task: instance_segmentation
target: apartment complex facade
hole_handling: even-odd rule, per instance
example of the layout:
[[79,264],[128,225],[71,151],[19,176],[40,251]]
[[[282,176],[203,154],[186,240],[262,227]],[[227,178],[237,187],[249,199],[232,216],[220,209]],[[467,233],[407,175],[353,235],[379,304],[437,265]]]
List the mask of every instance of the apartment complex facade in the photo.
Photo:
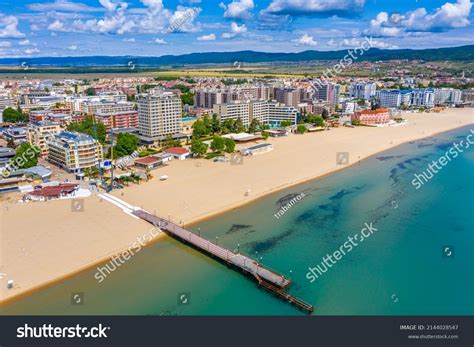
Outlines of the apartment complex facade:
[[462,103],[462,91],[457,89],[451,88],[438,88],[434,90],[434,104],[439,106],[444,105],[456,105]]
[[138,128],[139,120],[138,111],[132,110],[130,111],[108,112],[98,112],[95,116],[96,121],[105,125],[108,132],[113,129]]
[[88,168],[91,168],[98,165],[103,159],[103,149],[101,144],[96,140],[90,136],[74,132],[61,132],[47,139],[48,153],[48,161],[70,172],[79,173]]
[[380,106],[387,108],[398,108],[404,106],[411,106],[411,90],[381,90],[376,92],[376,96],[377,102]]
[[213,111],[221,121],[225,121],[227,119],[241,119],[244,126],[248,127],[254,118],[263,124],[267,124],[273,126],[279,126],[282,121],[289,121],[293,124],[296,124],[299,113],[297,109],[291,106],[287,106],[276,101],[270,101],[261,100],[257,101],[241,101],[225,104],[219,104],[214,106]]
[[31,145],[38,147],[41,151],[40,155],[43,157],[48,157],[48,150],[47,139],[52,137],[57,134],[61,132],[61,128],[59,124],[54,122],[45,121],[30,123],[27,129],[27,133],[28,141]]
[[145,94],[138,96],[137,100],[138,108],[138,126],[140,139],[148,143],[153,143],[162,141],[168,136],[172,136],[178,134],[182,131],[182,106],[180,97],[173,93],[160,90],[155,91],[151,90],[149,94]]
[[421,88],[417,89],[412,89],[411,92],[411,100],[410,102],[412,106],[423,107],[434,107],[434,89],[428,88]]
[[349,94],[351,98],[364,99],[368,100],[375,96],[376,92],[376,84],[372,82],[354,82],[350,84],[350,89]]

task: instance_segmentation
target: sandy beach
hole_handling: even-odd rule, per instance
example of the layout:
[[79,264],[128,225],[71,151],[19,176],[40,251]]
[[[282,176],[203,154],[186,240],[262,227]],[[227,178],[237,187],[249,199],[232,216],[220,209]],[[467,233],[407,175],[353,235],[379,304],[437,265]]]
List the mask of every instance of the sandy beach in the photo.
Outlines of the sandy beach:
[[[474,123],[474,109],[452,109],[440,113],[404,114],[409,123],[395,127],[374,128],[370,127],[336,128],[327,131],[267,140],[275,146],[272,152],[244,158],[241,166],[201,159],[197,160],[173,161],[167,166],[153,171],[154,178],[149,182],[131,186],[112,194],[125,201],[177,222],[192,223],[242,205],[270,193],[347,167],[369,156],[397,145]],[[10,299],[71,275],[105,260],[134,243],[137,237],[148,234],[151,225],[126,215],[122,210],[97,196],[84,199],[84,210],[80,212],[72,210],[70,200],[23,204],[2,202],[0,206],[1,220],[0,249],[0,301]],[[336,160],[337,152],[348,152],[350,162],[346,165],[338,165]],[[6,281],[13,278],[15,284],[13,289],[6,289]],[[167,181],[161,181],[157,178],[162,175],[170,176]]]

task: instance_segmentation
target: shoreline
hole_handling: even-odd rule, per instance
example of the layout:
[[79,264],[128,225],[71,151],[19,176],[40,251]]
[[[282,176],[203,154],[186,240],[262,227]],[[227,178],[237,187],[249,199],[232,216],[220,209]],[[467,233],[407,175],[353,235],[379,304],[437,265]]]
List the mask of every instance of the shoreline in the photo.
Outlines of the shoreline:
[[277,192],[286,189],[315,180],[331,175],[349,168],[363,161],[386,151],[397,147],[413,141],[418,141],[444,133],[470,126],[466,124],[454,128],[437,132],[420,138],[409,140],[396,144],[391,147],[381,150],[362,158],[359,160],[350,164],[342,166],[342,167],[329,172],[290,183],[271,189],[247,200],[225,208],[219,211],[209,212],[209,213],[190,221],[185,224],[192,227],[192,226],[210,219],[215,218],[232,210],[237,209],[248,204],[255,202],[260,199]]
[[[362,161],[380,153],[412,141],[419,141],[443,133],[470,126],[474,123],[472,118],[468,123],[462,124],[456,124],[442,130],[429,133],[417,134],[401,141],[391,144],[387,144],[382,148],[363,156],[349,164],[338,167],[334,167],[326,172],[316,174],[298,179],[289,183],[285,183],[263,191],[250,197],[243,198],[239,201],[213,210],[190,219],[183,222],[187,225],[191,226],[209,219],[217,217],[230,211],[254,202],[264,197],[282,190],[302,184],[306,182],[319,179],[326,176],[348,168]],[[29,287],[24,290],[6,297],[0,301],[0,308],[7,305],[20,300],[38,291],[63,282],[77,275],[90,270],[110,260],[114,255],[118,254],[127,249],[127,247],[123,247],[111,252],[106,255],[82,265],[69,272],[51,278]],[[147,248],[162,240],[165,234],[162,233],[142,248]],[[127,197],[122,199],[134,205]],[[145,222],[140,220],[140,222],[149,225]],[[112,208],[117,209],[114,205]],[[119,213],[124,214],[121,210]],[[145,182],[144,186],[148,185]],[[137,188],[147,189],[142,187]],[[126,218],[131,218],[127,215]],[[472,111],[473,109],[466,109]],[[122,197],[114,195],[119,198]]]

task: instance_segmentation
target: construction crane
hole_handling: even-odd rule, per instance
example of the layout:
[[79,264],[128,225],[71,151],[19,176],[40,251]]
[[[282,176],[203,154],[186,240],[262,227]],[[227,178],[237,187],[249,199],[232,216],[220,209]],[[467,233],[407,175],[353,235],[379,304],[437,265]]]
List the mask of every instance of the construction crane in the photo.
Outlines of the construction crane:
[[[104,182],[102,168],[101,162],[101,158],[99,156],[98,161],[98,165],[100,176],[100,180],[102,185],[105,185]],[[96,116],[92,115],[93,129],[94,133],[94,137],[95,137],[97,141],[99,141],[96,124],[95,121],[95,117]]]

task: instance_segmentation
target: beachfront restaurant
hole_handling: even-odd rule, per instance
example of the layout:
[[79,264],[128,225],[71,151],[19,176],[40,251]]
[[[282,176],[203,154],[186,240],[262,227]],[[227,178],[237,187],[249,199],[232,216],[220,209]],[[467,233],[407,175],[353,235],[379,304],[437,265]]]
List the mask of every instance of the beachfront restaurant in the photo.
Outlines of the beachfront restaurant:
[[261,143],[263,144],[258,144],[250,147],[244,148],[240,150],[240,153],[245,156],[259,154],[268,152],[272,150],[274,146],[270,143]]
[[163,165],[163,159],[151,156],[150,156],[142,158],[140,158],[135,160],[135,167],[147,170],[151,170]]

